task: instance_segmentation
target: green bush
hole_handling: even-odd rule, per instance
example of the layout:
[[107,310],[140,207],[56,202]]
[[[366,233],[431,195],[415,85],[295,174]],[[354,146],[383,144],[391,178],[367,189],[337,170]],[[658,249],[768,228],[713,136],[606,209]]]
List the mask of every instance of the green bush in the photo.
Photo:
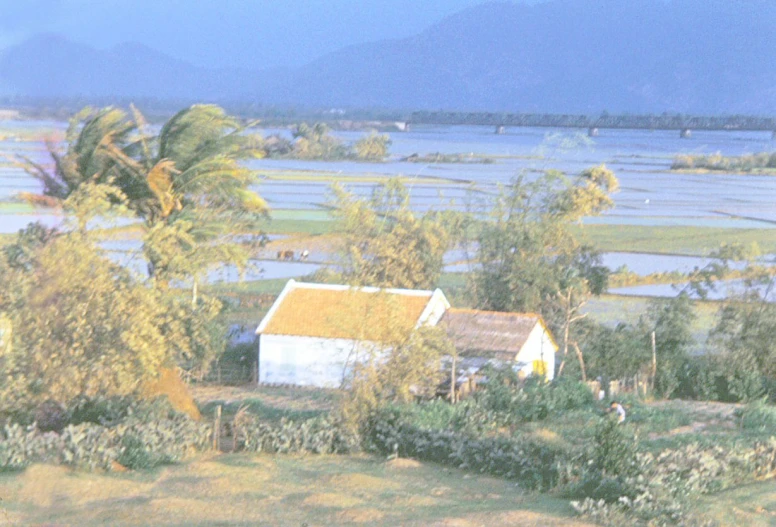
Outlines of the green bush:
[[37,462],[57,463],[89,470],[101,469],[111,470],[114,460],[131,468],[148,468],[160,464],[177,462],[184,458],[190,451],[208,449],[213,430],[209,425],[196,422],[184,415],[179,414],[172,418],[150,421],[139,420],[131,418],[113,427],[107,427],[91,423],[67,426],[59,433],[41,431],[34,427],[24,427],[18,424],[6,424],[0,433],[0,470],[18,470]]
[[489,413],[488,417],[500,424],[515,424],[542,420],[560,413],[583,408],[594,408],[594,397],[589,388],[583,383],[565,378],[561,378],[549,384],[544,379],[532,377],[526,380],[522,385],[512,378],[511,369],[506,371],[496,371],[495,375],[490,375],[485,389],[476,395],[476,400],[485,412]]
[[398,408],[387,408],[379,411],[371,417],[365,432],[366,447],[381,454],[394,454],[448,465],[516,480],[526,488],[544,490],[554,488],[559,481],[564,468],[572,456],[571,452],[528,437],[509,438],[497,437],[474,437],[462,431],[423,429],[407,422]]
[[252,416],[247,416],[240,422],[235,424],[234,429],[235,445],[237,450],[243,450],[252,452],[333,454],[348,453],[358,449],[358,438],[348,432],[342,424],[327,418],[318,417],[298,422],[284,419],[278,424],[270,424],[263,422]]
[[737,411],[736,414],[741,420],[741,425],[744,429],[764,432],[768,431],[776,433],[776,406],[768,405],[763,399],[749,404],[742,410]]
[[112,426],[124,420],[130,414],[132,405],[138,405],[133,398],[124,396],[98,397],[93,398],[82,396],[72,402],[69,409],[70,416],[69,423],[76,425],[83,423],[90,423],[99,424],[105,426]]

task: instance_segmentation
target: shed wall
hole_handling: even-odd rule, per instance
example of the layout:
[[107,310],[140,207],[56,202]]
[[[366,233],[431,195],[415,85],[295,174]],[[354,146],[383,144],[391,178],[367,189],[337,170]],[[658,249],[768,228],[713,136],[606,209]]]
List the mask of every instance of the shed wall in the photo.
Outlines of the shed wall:
[[262,334],[259,338],[259,382],[271,384],[290,384],[304,386],[313,386],[329,388],[337,388],[341,386],[348,362],[357,344],[351,340]]

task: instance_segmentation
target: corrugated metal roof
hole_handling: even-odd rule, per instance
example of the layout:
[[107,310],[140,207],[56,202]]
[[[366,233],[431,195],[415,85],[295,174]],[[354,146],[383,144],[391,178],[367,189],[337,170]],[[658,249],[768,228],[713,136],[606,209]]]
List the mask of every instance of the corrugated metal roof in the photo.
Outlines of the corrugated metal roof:
[[525,344],[534,328],[538,325],[544,328],[543,318],[536,314],[508,313],[476,310],[450,309],[445,313],[440,322],[445,328],[455,347],[462,356],[487,356],[507,360],[513,360]]
[[343,286],[330,286],[319,284],[292,284],[278,299],[259,330],[262,334],[284,335],[361,340],[384,342],[397,338],[399,333],[409,331],[415,327],[432,297],[433,291],[394,290],[380,290],[372,288],[350,288]]

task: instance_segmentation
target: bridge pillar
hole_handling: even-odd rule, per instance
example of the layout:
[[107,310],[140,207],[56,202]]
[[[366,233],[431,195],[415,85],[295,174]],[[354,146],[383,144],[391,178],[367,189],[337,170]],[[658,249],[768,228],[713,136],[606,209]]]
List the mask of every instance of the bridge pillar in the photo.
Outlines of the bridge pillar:
[[598,137],[599,135],[599,129],[596,127],[592,127],[588,129],[588,137]]
[[685,128],[680,130],[680,138],[690,138],[692,134],[691,130],[689,128]]
[[495,127],[495,132],[497,135],[501,135],[505,133],[505,128],[503,125],[499,125]]

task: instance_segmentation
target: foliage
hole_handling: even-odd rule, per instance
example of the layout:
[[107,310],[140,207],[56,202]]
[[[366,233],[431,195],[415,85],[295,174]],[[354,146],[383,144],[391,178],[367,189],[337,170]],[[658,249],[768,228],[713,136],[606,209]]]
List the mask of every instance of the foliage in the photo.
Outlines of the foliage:
[[776,282],[768,273],[763,272],[760,276],[746,281],[747,289],[740,295],[729,299],[721,309],[717,324],[710,334],[710,341],[712,349],[727,366],[726,379],[730,393],[740,400],[747,401],[756,399],[766,394],[776,377],[776,306],[770,301]]
[[[169,405],[160,401],[140,403],[117,399],[107,400],[82,401],[71,412],[71,423],[58,432],[43,432],[36,426],[25,426],[14,423],[6,423],[0,433],[0,470],[19,470],[33,463],[58,463],[91,470],[99,469],[111,470],[117,462],[129,468],[150,468],[159,464],[171,463],[183,460],[192,450],[201,450],[209,447],[212,431],[210,425],[197,423],[186,416],[171,411]],[[87,419],[77,422],[87,415],[106,424],[97,424]]]
[[353,146],[354,153],[357,159],[368,161],[382,161],[388,155],[388,148],[391,143],[389,136],[385,134],[379,134],[373,131],[355,142]]
[[566,378],[560,378],[549,384],[544,379],[531,377],[522,384],[518,382],[510,368],[487,371],[488,381],[486,388],[476,394],[477,406],[488,415],[495,424],[508,425],[543,420],[550,416],[577,409],[592,408],[594,401],[592,393],[585,384]]
[[449,234],[441,217],[429,214],[420,217],[410,209],[410,191],[397,179],[393,179],[375,190],[371,200],[359,199],[336,184],[333,188],[333,214],[338,222],[338,230],[342,235],[341,259],[339,263],[343,279],[354,285],[418,289],[428,289],[434,286],[442,269],[444,253],[448,247]]
[[292,148],[292,153],[293,157],[301,159],[341,159],[347,156],[347,150],[344,144],[336,138],[330,135],[330,129],[325,123],[319,122],[311,126],[306,123],[300,123],[292,133],[294,140]]
[[558,483],[561,473],[561,468],[567,459],[567,453],[557,448],[529,438],[475,438],[456,431],[422,429],[406,422],[402,415],[395,409],[386,408],[373,415],[366,427],[366,440],[370,449],[381,453],[416,458],[517,480],[524,487],[530,489],[551,489]]
[[626,517],[629,525],[657,526],[698,525],[697,520],[687,513],[686,506],[692,498],[765,477],[772,477],[776,471],[776,438],[758,443],[747,449],[736,445],[728,447],[717,446],[703,447],[693,444],[672,450],[666,450],[658,454],[641,453],[637,456],[635,473],[622,479],[624,494],[618,498],[606,500],[588,497],[571,503],[579,513],[598,520],[604,525],[622,525],[622,519]]
[[647,334],[654,332],[656,348],[656,373],[654,381],[655,391],[665,397],[670,397],[678,387],[680,379],[680,372],[688,357],[688,350],[694,343],[691,326],[695,316],[689,295],[682,293],[668,301],[655,300],[650,302],[645,319],[642,322],[643,332]]
[[352,452],[358,450],[358,441],[357,437],[348,432],[348,428],[338,421],[323,417],[318,417],[298,422],[283,418],[279,424],[269,424],[251,416],[244,417],[235,419],[233,430],[237,449],[252,452],[278,453],[287,454],[291,453],[340,454]]
[[562,362],[567,358],[572,327],[585,317],[579,310],[592,295],[599,294],[606,290],[609,270],[601,264],[600,256],[590,247],[579,242],[570,226],[586,215],[595,215],[614,205],[609,194],[617,190],[617,178],[605,166],[598,166],[584,171],[572,180],[555,171],[550,171],[532,181],[522,176],[497,196],[488,221],[484,222],[477,237],[479,266],[472,276],[470,287],[474,302],[480,308],[500,311],[539,312],[554,330],[562,335]]
[[574,338],[579,340],[579,344],[584,353],[584,358],[587,369],[588,376],[593,378],[600,377],[604,379],[618,379],[633,375],[649,362],[651,354],[647,342],[647,337],[628,324],[621,323],[612,328],[585,320],[574,332]]
[[[0,371],[3,375],[2,402],[4,407],[22,407],[49,399],[65,404],[79,396],[131,394],[136,391],[142,382],[156,376],[160,368],[171,360],[169,341],[161,325],[170,317],[158,292],[137,283],[125,269],[103,257],[88,233],[75,231],[52,238],[47,244],[27,253],[26,262],[22,267],[15,264],[18,260],[0,261],[0,311],[5,311],[13,329],[13,346],[0,357]],[[26,243],[23,235],[18,243]]]
[[748,430],[755,430],[767,432],[776,430],[776,407],[768,404],[763,400],[759,400],[748,404],[745,408],[737,413],[741,420],[741,427]]
[[254,173],[241,165],[240,159],[262,155],[261,146],[254,137],[244,133],[246,127],[214,105],[195,105],[179,112],[164,124],[157,135],[149,134],[143,116],[132,106],[131,116],[122,110],[110,107],[99,110],[85,109],[72,119],[66,135],[67,150],[63,155],[50,143],[49,152],[54,162],[53,170],[26,158],[27,171],[43,182],[43,195],[62,202],[84,185],[113,186],[126,200],[126,206],[145,223],[148,230],[144,246],[150,274],[165,282],[182,276],[195,281],[212,265],[226,261],[243,265],[249,253],[234,235],[255,228],[267,210],[266,203],[248,187],[256,181]]
[[671,168],[674,170],[703,169],[715,171],[723,171],[728,172],[733,171],[748,172],[755,171],[759,169],[776,169],[776,153],[770,153],[764,152],[755,154],[738,156],[723,156],[719,153],[708,155],[681,155],[676,157],[673,162]]
[[635,474],[635,466],[637,450],[637,440],[628,426],[622,426],[615,417],[607,417],[599,422],[595,435],[595,444],[592,457],[592,463],[589,468],[600,473],[605,476],[614,477],[623,477]]
[[390,316],[384,323],[384,338],[375,346],[369,346],[358,349],[350,362],[352,366],[346,382],[349,391],[340,408],[340,413],[345,422],[355,431],[371,413],[387,402],[407,402],[419,396],[432,397],[444,374],[441,367],[443,357],[453,356],[455,351],[443,328],[424,326],[410,331],[390,320]]

